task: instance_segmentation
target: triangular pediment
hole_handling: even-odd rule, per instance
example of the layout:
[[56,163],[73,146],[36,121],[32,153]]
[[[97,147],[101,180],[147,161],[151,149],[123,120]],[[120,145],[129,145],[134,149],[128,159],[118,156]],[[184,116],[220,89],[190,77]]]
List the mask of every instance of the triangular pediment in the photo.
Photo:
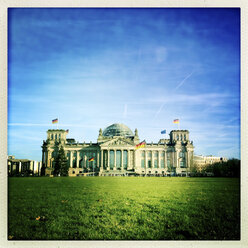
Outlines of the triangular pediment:
[[104,142],[99,146],[104,147],[108,146],[107,147],[113,146],[112,147],[130,146],[134,146],[134,143],[131,141],[124,138],[119,137],[115,137],[117,138],[114,138],[105,142]]

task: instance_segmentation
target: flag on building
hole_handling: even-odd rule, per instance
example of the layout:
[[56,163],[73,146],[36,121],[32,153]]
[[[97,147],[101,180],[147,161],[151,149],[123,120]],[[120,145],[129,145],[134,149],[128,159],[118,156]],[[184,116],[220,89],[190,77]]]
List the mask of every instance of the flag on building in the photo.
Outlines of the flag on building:
[[88,160],[89,162],[94,161],[94,157],[93,157]]
[[145,140],[140,143],[136,145],[136,149],[138,149],[144,147],[145,147],[146,143]]
[[52,119],[52,124],[58,123],[58,118],[57,118],[53,120]]
[[69,129],[68,130],[67,128],[66,133],[69,133]]
[[173,122],[173,123],[178,124],[179,123],[179,119],[175,119]]
[[166,134],[166,130],[162,130],[161,133],[162,134]]

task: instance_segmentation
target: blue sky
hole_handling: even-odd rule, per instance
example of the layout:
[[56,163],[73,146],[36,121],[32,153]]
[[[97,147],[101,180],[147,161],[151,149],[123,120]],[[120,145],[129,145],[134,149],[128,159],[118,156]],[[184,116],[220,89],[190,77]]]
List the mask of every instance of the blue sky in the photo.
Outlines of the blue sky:
[[[122,123],[133,129],[137,128],[141,140],[157,142],[160,138],[167,137],[169,132],[178,126],[172,122],[177,117],[180,121],[180,129],[189,129],[195,148],[195,154],[223,156],[240,158],[240,9],[175,9],[109,9],[105,8],[99,9],[25,9],[9,9],[8,40],[8,153],[20,158],[41,160],[41,145],[46,136],[47,129],[56,128],[51,119],[59,118],[59,128],[69,129],[69,137],[81,142],[96,142],[99,129],[115,123]],[[164,129],[168,132],[165,136],[159,132]]]

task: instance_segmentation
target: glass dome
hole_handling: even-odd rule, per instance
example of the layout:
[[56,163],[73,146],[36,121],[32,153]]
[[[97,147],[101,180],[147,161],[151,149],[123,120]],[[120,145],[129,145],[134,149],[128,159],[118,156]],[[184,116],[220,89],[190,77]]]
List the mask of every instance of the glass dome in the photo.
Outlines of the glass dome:
[[121,124],[115,123],[117,124],[113,124],[104,129],[103,134],[103,136],[111,137],[114,136],[134,136],[134,135],[130,128],[123,124]]

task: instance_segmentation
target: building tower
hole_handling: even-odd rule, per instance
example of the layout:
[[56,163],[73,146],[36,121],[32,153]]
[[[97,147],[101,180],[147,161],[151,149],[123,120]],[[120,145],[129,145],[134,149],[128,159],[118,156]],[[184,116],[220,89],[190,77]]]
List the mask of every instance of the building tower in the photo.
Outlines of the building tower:
[[57,155],[58,150],[61,145],[64,146],[66,142],[67,131],[60,129],[49,129],[47,132],[47,139],[43,141],[42,150],[42,174],[45,175],[51,175],[54,167],[54,161]]

